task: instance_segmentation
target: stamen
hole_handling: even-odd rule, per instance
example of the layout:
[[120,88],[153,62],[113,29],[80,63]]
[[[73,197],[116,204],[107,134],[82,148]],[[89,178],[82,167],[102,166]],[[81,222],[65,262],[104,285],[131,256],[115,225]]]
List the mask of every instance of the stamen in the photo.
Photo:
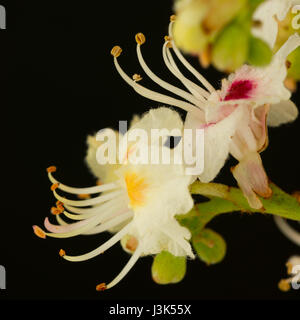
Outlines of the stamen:
[[274,219],[277,225],[280,230],[286,237],[299,246],[300,246],[300,233],[299,233],[290,226],[285,220],[281,218],[276,216]]
[[51,166],[47,168],[47,172],[50,173],[54,172],[58,169],[54,166]]
[[108,230],[118,225],[132,217],[133,215],[132,211],[130,211],[126,210],[125,213],[120,214],[116,217],[109,220],[109,221],[102,224],[84,233],[89,235],[98,234]]
[[143,248],[141,244],[137,247],[137,248],[128,262],[116,278],[107,285],[107,289],[109,289],[111,288],[120,282],[127,274],[132,268],[135,264],[141,255],[142,253]]
[[33,228],[35,235],[39,237],[39,238],[46,239],[46,233],[39,227],[35,225],[34,224]]
[[111,54],[116,58],[120,56],[122,52],[122,51],[121,47],[117,46],[114,46],[111,51]]
[[114,63],[116,68],[118,72],[125,82],[126,82],[139,94],[147,98],[161,103],[165,103],[169,105],[176,106],[188,112],[193,112],[198,109],[193,105],[184,101],[175,99],[171,97],[155,92],[144,87],[140,85],[134,81],[129,77],[127,75],[122,69],[119,64],[117,58],[114,58]]
[[82,207],[89,206],[102,203],[112,199],[119,195],[123,194],[125,192],[122,190],[116,190],[118,191],[111,192],[107,194],[98,196],[98,197],[93,198],[84,200],[71,200],[64,198],[57,194],[57,193],[55,190],[53,193],[56,199],[60,200],[61,201],[63,200],[66,205],[70,205],[76,207]]
[[65,250],[61,249],[60,248],[59,255],[62,257],[66,255],[66,254]]
[[137,35],[136,33],[135,39],[138,45],[143,45],[146,41],[146,39],[143,33],[138,33]]
[[196,98],[201,100],[201,101],[205,102],[207,100],[203,97],[208,97],[209,93],[185,77],[183,75],[179,70],[173,58],[169,49],[168,48],[167,44],[164,44],[162,52],[164,61],[167,67],[172,74],[180,80],[183,84]]
[[84,261],[92,258],[104,252],[115,244],[125,235],[126,235],[132,226],[132,222],[128,224],[106,242],[94,250],[86,254],[77,256],[69,256],[65,255],[63,258],[69,261],[77,262],[82,261]]
[[200,101],[190,94],[183,90],[172,85],[156,76],[147,65],[143,58],[141,51],[141,46],[137,44],[137,54],[139,62],[141,66],[145,72],[149,77],[151,79],[163,88],[183,98],[192,103],[196,106],[200,108],[203,108],[203,102]]
[[[61,183],[52,176],[51,171],[48,175],[49,179],[53,184],[51,188],[52,192],[53,191],[58,188],[66,192],[73,194],[91,194],[100,193],[104,191],[113,190],[111,189],[115,189],[119,186],[115,183],[111,183],[98,186],[84,188],[80,188],[70,187]],[[63,200],[60,201],[64,202]]]
[[106,290],[107,288],[105,283],[102,283],[96,286],[96,291],[100,291],[98,292]]
[[[188,62],[183,56],[177,47],[174,41],[174,40],[171,40],[172,44],[172,47],[176,55],[183,65],[198,79],[209,92],[214,92],[215,90],[211,84],[193,67],[192,67]],[[173,21],[171,21],[171,22],[169,25],[169,36],[173,39],[172,27],[173,27]]]

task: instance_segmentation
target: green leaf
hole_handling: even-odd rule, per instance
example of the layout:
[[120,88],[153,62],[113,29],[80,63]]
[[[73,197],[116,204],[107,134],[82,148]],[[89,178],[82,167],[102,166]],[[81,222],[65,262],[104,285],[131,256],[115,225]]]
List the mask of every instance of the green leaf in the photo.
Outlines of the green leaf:
[[271,48],[262,40],[258,38],[251,36],[249,40],[249,45],[248,62],[253,65],[256,66],[263,66],[267,65],[271,62],[273,54]]
[[155,282],[159,284],[164,284],[177,283],[181,281],[184,277],[186,272],[186,257],[177,257],[173,255],[167,251],[163,251],[157,255],[154,259],[152,266],[152,277]]
[[226,253],[226,243],[221,235],[210,229],[203,229],[200,233],[192,238],[192,243],[194,248],[198,255],[201,260],[208,264],[214,264],[218,263],[223,260]]

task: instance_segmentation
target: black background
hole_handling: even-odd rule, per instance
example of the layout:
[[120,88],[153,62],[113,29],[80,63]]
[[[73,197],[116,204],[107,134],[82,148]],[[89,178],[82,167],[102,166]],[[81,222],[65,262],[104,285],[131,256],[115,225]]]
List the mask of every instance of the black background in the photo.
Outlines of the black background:
[[[119,244],[97,258],[81,263],[73,263],[62,260],[57,253],[61,247],[75,254],[91,250],[107,239],[109,234],[60,240],[56,239],[42,240],[33,235],[32,224],[41,225],[54,201],[45,169],[54,163],[58,168],[57,177],[68,185],[87,186],[95,183],[83,161],[86,150],[85,137],[104,127],[118,127],[118,120],[130,120],[134,113],[141,113],[160,104],[141,98],[122,80],[114,69],[110,49],[118,43],[124,50],[119,62],[129,74],[141,73],[135,53],[134,35],[138,32],[144,32],[148,40],[143,48],[144,56],[152,70],[168,81],[177,84],[162,62],[161,48],[172,9],[172,1],[81,1],[12,1],[8,4],[1,2],[7,9],[7,30],[0,30],[0,39],[3,52],[9,53],[2,64],[8,71],[3,92],[9,94],[8,103],[2,104],[2,158],[5,162],[2,168],[2,177],[6,192],[1,206],[0,263],[7,269],[7,290],[0,292],[0,298],[19,299],[94,299],[101,300],[126,299],[299,299],[300,291],[280,292],[277,287],[278,281],[286,275],[285,263],[290,255],[300,253],[300,249],[284,237],[277,229],[271,216],[255,214],[251,215],[237,213],[218,217],[209,225],[223,235],[227,242],[228,250],[225,260],[220,264],[208,267],[198,260],[188,261],[187,274],[184,280],[177,285],[159,286],[151,280],[152,257],[141,258],[126,278],[116,287],[103,293],[95,292],[95,285],[104,281],[108,282],[119,272],[129,258]],[[300,119],[292,124],[270,130],[270,146],[262,155],[265,167],[271,180],[289,192],[300,189],[299,170],[299,141]],[[228,170],[235,162],[230,159],[216,180],[232,185],[236,183]],[[222,75],[211,68],[202,72],[215,86],[219,86]],[[145,78],[145,86],[156,88]],[[190,59],[193,65],[200,68],[196,59]],[[300,103],[299,94],[292,99]]]

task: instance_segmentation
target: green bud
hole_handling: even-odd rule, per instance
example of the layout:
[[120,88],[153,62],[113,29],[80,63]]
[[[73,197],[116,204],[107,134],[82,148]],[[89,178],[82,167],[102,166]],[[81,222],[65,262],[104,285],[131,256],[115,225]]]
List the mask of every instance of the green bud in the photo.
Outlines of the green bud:
[[262,40],[258,38],[251,36],[249,40],[249,48],[248,59],[247,61],[251,64],[255,66],[259,66],[259,67],[267,65],[271,62],[273,54],[271,49],[267,43],[266,43]]
[[300,80],[300,47],[299,47],[293,51],[287,58],[288,61],[291,62],[291,65],[289,69],[288,70],[288,76],[298,81]]
[[192,242],[193,246],[197,253],[200,259],[208,264],[215,264],[223,260],[226,253],[226,243],[222,237],[222,236],[210,229],[203,229],[200,233],[192,238]]
[[209,10],[202,24],[205,31],[210,34],[219,31],[235,17],[243,7],[247,4],[247,0],[210,0],[205,2],[207,2],[209,6]]
[[246,60],[248,56],[249,46],[249,40],[250,30],[242,25],[236,23],[232,23],[225,28],[218,36],[213,46],[212,55],[212,62],[216,68],[222,71],[231,72],[235,70],[241,66]]
[[152,266],[152,277],[155,282],[159,284],[164,284],[177,283],[181,281],[184,277],[186,272],[186,257],[177,257],[173,255],[167,251],[163,251],[157,255],[154,259]]

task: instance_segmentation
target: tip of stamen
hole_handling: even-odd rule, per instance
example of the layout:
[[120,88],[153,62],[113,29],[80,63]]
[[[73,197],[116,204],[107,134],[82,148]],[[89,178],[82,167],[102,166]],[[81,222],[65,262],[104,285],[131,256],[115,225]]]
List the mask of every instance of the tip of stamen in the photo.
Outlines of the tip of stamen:
[[165,42],[167,42],[167,46],[168,48],[172,48],[172,43],[171,42],[172,38],[171,37],[167,35],[167,36],[164,37]]
[[46,169],[48,173],[52,173],[56,171],[57,169],[55,166],[51,166]]
[[293,268],[293,264],[289,262],[286,263],[287,270],[287,274],[290,275],[292,274]]
[[102,283],[96,286],[96,291],[100,291],[98,292],[106,290],[107,288],[105,283]]
[[170,22],[174,22],[176,19],[176,15],[171,15],[170,18]]
[[62,257],[66,255],[66,254],[65,250],[61,249],[60,248],[59,255]]
[[142,77],[138,74],[134,74],[132,77],[135,82],[141,81],[142,79]]
[[97,187],[98,186],[102,185],[102,183],[100,179],[99,178],[96,182]]
[[39,227],[35,225],[33,226],[33,230],[36,236],[40,237],[38,238],[46,239],[46,235],[44,231]]
[[278,284],[278,288],[282,291],[286,292],[290,290],[290,284],[286,279],[282,279]]
[[56,190],[59,186],[59,183],[54,183],[56,184],[52,184],[51,188],[51,192],[52,191]]
[[139,33],[137,34],[136,34],[135,38],[136,42],[140,45],[144,44],[146,41],[146,39],[143,33]]
[[64,207],[61,205],[57,206],[59,207],[52,207],[51,210],[51,214],[55,215],[59,215],[60,214],[64,211]]
[[115,57],[116,58],[120,56],[122,52],[122,51],[121,47],[117,46],[114,46],[111,51],[111,55]]

